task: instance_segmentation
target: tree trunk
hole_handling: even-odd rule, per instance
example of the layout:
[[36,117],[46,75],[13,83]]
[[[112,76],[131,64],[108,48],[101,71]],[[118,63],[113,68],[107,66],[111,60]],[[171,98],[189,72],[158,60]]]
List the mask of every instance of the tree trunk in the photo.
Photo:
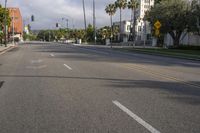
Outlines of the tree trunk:
[[178,47],[180,42],[180,38],[176,37],[175,36],[174,42],[174,46],[177,47]]
[[120,32],[120,43],[122,40],[122,9],[120,7],[120,28],[119,26]]
[[133,29],[133,37],[134,41],[133,39],[134,43],[134,47],[135,46],[136,40],[136,29],[135,31],[136,23],[136,9],[134,7],[134,16]]
[[111,36],[110,39],[111,37],[110,43],[112,49],[112,44],[113,32],[113,27],[112,23],[113,25],[112,19],[112,15],[110,16],[111,24]]
[[182,31],[176,31],[176,33],[175,33],[172,31],[170,32],[169,33],[173,40],[173,44],[176,48],[177,47],[180,45],[180,38],[182,34]]

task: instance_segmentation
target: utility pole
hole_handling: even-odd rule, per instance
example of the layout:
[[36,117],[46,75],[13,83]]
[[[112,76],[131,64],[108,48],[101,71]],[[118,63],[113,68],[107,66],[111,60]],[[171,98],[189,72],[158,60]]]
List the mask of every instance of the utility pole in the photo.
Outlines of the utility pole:
[[69,29],[69,21],[70,20],[66,19],[67,23],[67,29]]
[[85,5],[85,0],[82,0],[83,4],[83,7],[84,19],[85,31],[87,30],[86,18]]
[[49,39],[49,43],[51,39],[50,38],[50,30],[48,31],[49,37],[48,41]]
[[4,16],[5,14],[4,19],[4,33],[5,31],[4,35],[5,33],[4,39],[5,43],[4,41],[5,45],[6,48],[7,46],[7,18],[6,14],[7,10],[7,0],[5,0],[5,11]]
[[93,0],[93,24],[94,32],[94,36],[95,46],[96,44],[96,39],[97,41],[96,34],[96,11],[95,7],[96,9],[95,4],[95,0]]

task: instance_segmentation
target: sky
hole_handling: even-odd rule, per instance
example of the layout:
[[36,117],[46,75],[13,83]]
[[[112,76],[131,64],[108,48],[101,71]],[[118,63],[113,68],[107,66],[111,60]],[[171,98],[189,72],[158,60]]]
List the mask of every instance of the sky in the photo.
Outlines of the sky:
[[[30,23],[33,30],[34,29],[52,29],[56,28],[56,23],[59,23],[61,27],[66,27],[66,21],[63,21],[62,18],[65,18],[69,20],[69,27],[71,28],[75,27],[76,28],[83,28],[84,26],[83,10],[82,5],[82,0],[7,0],[8,2],[8,7],[19,7],[25,24]],[[101,27],[110,24],[110,20],[109,16],[105,12],[105,6],[111,3],[114,3],[115,0],[96,0],[96,19],[97,27]],[[93,22],[92,18],[93,16],[92,1],[94,0],[85,0],[86,12],[87,24],[92,24]],[[130,18],[130,11],[127,9],[123,11],[123,20],[131,19]],[[119,10],[114,17],[114,21],[119,21]],[[30,18],[32,14],[36,17],[34,22],[30,22]],[[5,0],[0,0],[0,5],[4,5]]]

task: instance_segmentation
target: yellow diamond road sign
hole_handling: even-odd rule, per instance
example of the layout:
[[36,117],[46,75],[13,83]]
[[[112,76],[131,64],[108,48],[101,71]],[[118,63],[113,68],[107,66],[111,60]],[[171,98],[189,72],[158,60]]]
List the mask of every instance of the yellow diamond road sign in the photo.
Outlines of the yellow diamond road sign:
[[161,25],[160,21],[157,20],[154,25],[155,27],[155,28],[159,29],[162,25]]

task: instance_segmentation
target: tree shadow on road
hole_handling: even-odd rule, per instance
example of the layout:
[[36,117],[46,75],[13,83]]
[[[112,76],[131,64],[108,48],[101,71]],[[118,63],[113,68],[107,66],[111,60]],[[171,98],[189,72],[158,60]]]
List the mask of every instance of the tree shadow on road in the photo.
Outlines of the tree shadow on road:
[[[128,79],[112,78],[91,77],[86,77],[60,76],[40,75],[0,75],[0,78],[40,78],[51,79],[76,80],[78,81],[82,80],[90,82],[100,81],[104,81],[101,87],[105,89],[105,88],[112,89],[117,89],[125,91],[133,91],[133,94],[136,89],[146,90],[147,93],[149,89],[151,90],[155,90],[155,92],[165,92],[167,95],[167,99],[171,100],[175,100],[181,102],[189,104],[198,105],[200,105],[200,82],[190,81],[187,83],[196,85],[196,87],[178,82],[161,81],[145,80],[132,80]],[[166,98],[166,94],[164,97]]]
[[168,66],[174,66],[193,67],[197,68],[196,67],[200,68],[200,62],[198,61],[187,60],[174,58],[166,57],[162,57],[153,55],[149,55],[137,53],[130,54],[124,53],[109,49],[103,48],[99,49],[95,48],[84,48],[72,46],[57,45],[53,45],[51,46],[47,45],[45,46],[39,46],[35,48],[35,52],[41,52],[58,53],[56,57],[54,58],[59,58],[76,61],[85,61],[104,62],[111,62],[118,63],[116,62],[125,63],[131,63],[149,65]]

